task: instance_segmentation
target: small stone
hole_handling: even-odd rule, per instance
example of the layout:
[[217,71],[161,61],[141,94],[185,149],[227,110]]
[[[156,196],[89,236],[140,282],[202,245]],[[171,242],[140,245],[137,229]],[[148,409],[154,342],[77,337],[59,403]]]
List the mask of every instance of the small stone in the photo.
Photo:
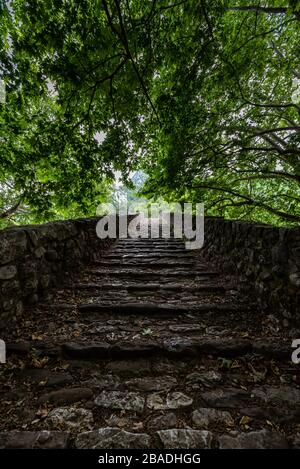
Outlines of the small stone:
[[279,433],[263,429],[263,430],[246,433],[236,433],[232,436],[228,435],[223,435],[217,438],[220,445],[220,449],[287,449],[288,445],[287,441],[284,436]]
[[97,343],[92,342],[88,343],[82,343],[84,344],[69,342],[71,343],[66,343],[62,345],[62,349],[67,356],[77,358],[108,358],[110,349],[110,344],[105,342]]
[[231,426],[234,425],[234,421],[231,415],[228,411],[223,411],[215,409],[207,408],[199,408],[192,413],[192,421],[197,427],[204,428],[208,427],[211,424],[223,424],[227,426]]
[[172,354],[179,354],[183,353],[193,355],[197,352],[192,341],[187,339],[182,338],[178,337],[180,338],[174,338],[165,340],[163,344],[166,351]]
[[222,326],[208,326],[205,331],[207,333],[205,334],[214,335],[228,335],[228,330],[224,329],[224,327]]
[[193,403],[193,399],[190,397],[180,392],[172,392],[174,393],[169,393],[167,396],[167,402],[168,408],[172,409],[176,409],[181,407],[185,407],[190,405]]
[[177,418],[175,414],[170,412],[163,415],[161,415],[153,419],[149,422],[150,427],[157,430],[161,429],[172,428],[176,427],[177,423]]
[[6,266],[0,267],[0,280],[8,280],[14,278],[17,274],[17,269],[15,266],[10,265]]
[[147,397],[147,407],[154,410],[159,410],[176,409],[189,406],[193,403],[193,399],[180,392],[173,392],[169,393],[164,397],[159,393],[154,393]]
[[65,388],[59,390],[48,393],[41,396],[38,401],[40,403],[51,402],[57,404],[70,404],[78,401],[91,399],[93,395],[91,389],[87,388]]
[[42,258],[44,255],[46,251],[44,247],[40,246],[42,247],[38,247],[34,252],[35,256],[38,258]]
[[125,332],[139,332],[141,328],[139,327],[141,326],[136,326],[124,324],[125,325],[122,325],[118,326],[118,329]]
[[29,449],[33,448],[54,449],[63,449],[67,448],[68,444],[69,437],[69,433],[63,432],[43,430],[44,431],[8,431],[0,433],[0,449]]
[[95,404],[100,407],[107,408],[124,410],[128,410],[136,412],[143,412],[145,400],[139,393],[133,392],[129,392],[113,391],[109,392],[104,390],[95,400]]
[[139,376],[142,374],[146,374],[151,373],[151,366],[149,361],[143,360],[123,360],[119,361],[115,361],[108,363],[106,367],[107,371],[121,375],[128,375]]
[[290,343],[284,341],[276,342],[265,339],[258,339],[253,341],[252,345],[253,353],[260,354],[258,355],[268,356],[272,358],[285,359],[289,359],[291,355],[290,347]]
[[212,441],[212,433],[208,431],[204,430],[178,429],[159,430],[157,433],[162,443],[164,448],[169,449],[193,449],[191,448],[199,449],[210,448]]
[[51,372],[50,370],[42,369],[25,369],[20,371],[19,375],[21,378],[28,379],[34,382],[41,383],[47,386],[51,387],[64,385],[72,382],[72,376],[67,373]]
[[107,427],[92,431],[81,433],[76,437],[75,444],[76,448],[81,449],[100,449],[104,448],[115,449],[130,449],[149,448],[151,440],[149,435],[142,433],[133,433],[113,427]]
[[258,419],[264,420],[268,420],[272,422],[274,421],[280,423],[290,423],[300,421],[300,409],[288,409],[280,407],[264,407],[266,406],[255,407],[251,406],[246,408],[240,409],[240,413],[243,415]]
[[229,407],[231,408],[244,406],[245,400],[250,399],[250,395],[245,391],[241,389],[235,388],[229,388],[225,389],[217,389],[205,392],[199,396],[203,399],[207,406],[212,407]]
[[300,405],[300,391],[299,389],[287,386],[276,387],[272,386],[262,386],[257,388],[253,389],[252,393],[253,397],[260,399],[266,403],[271,404],[280,404],[285,403],[291,406],[296,406]]
[[107,419],[105,419],[105,421],[109,427],[117,427],[122,428],[128,426],[132,426],[132,418],[128,417],[121,417],[117,415],[113,414]]
[[100,326],[96,326],[96,327],[89,330],[89,333],[92,334],[98,334],[111,332],[115,331],[116,333],[116,328],[113,326],[106,325],[102,325]]
[[300,273],[293,273],[289,275],[289,277],[291,284],[295,286],[296,287],[300,287]]
[[88,410],[83,408],[69,407],[60,407],[52,410],[48,415],[46,420],[50,422],[55,426],[71,428],[91,428],[93,421],[93,416],[92,412]]
[[153,377],[137,378],[126,381],[125,384],[129,389],[135,389],[139,391],[149,392],[150,391],[158,391],[165,390],[167,391],[176,386],[177,382],[176,378],[169,376],[159,377],[157,378]]
[[108,374],[97,377],[99,376],[95,376],[89,380],[82,383],[83,384],[88,387],[94,388],[102,390],[107,390],[107,389],[111,390],[115,390],[119,387],[120,383],[120,379],[119,377],[115,375],[110,375]]
[[210,370],[202,373],[196,372],[189,374],[186,378],[187,386],[193,389],[198,389],[202,386],[209,387],[214,386],[215,383],[218,383],[222,381],[222,375],[214,370]]
[[191,332],[196,332],[202,329],[204,327],[200,325],[202,324],[187,324],[183,325],[171,325],[169,326],[169,330],[172,332],[178,333]]

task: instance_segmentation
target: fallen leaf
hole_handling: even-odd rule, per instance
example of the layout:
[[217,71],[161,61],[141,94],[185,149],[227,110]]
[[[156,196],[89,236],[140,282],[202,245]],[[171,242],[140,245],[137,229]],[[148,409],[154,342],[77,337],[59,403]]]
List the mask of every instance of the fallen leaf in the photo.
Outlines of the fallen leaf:
[[150,328],[147,328],[143,329],[143,330],[141,334],[144,336],[148,336],[153,334],[153,330]]
[[35,425],[35,424],[40,422],[40,419],[36,419],[34,420],[29,424],[34,425]]
[[143,429],[143,422],[138,422],[133,424],[133,429],[135,430],[139,430]]
[[239,424],[243,426],[248,425],[252,420],[252,418],[248,416],[244,415],[246,416],[244,416],[240,419]]

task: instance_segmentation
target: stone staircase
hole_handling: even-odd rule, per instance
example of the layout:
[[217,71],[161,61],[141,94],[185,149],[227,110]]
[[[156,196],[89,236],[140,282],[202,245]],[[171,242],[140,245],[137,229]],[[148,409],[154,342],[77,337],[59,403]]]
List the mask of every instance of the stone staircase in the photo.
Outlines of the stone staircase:
[[300,390],[299,369],[291,361],[291,338],[282,332],[275,315],[262,313],[252,304],[238,293],[236,286],[237,279],[225,278],[197,252],[186,250],[183,241],[175,238],[165,239],[121,239],[97,261],[85,267],[66,288],[51,290],[43,303],[28,308],[16,330],[8,339],[8,363],[1,367],[1,419],[0,448],[32,447],[43,448],[274,448],[300,447]]

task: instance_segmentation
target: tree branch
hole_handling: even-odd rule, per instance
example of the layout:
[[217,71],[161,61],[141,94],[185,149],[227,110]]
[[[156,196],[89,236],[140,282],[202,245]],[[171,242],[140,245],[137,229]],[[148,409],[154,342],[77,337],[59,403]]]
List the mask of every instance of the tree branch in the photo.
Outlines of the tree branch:
[[[231,11],[251,11],[256,13],[271,14],[287,14],[289,9],[287,8],[289,7],[262,7],[258,5],[254,6],[250,5],[248,6],[237,6],[229,7],[228,10]],[[297,20],[300,21],[300,12],[298,11],[294,11],[292,12]]]
[[254,6],[248,5],[250,6],[237,6],[229,7],[228,10],[231,11],[252,11],[257,13],[278,14],[283,14],[287,13],[287,7],[268,7]]
[[0,214],[0,219],[4,219],[7,218],[17,211],[20,205],[21,201],[18,201],[17,203],[5,211],[1,213]]
[[257,201],[249,196],[244,195],[232,190],[227,188],[209,185],[201,184],[202,185],[190,186],[193,189],[205,189],[209,190],[218,191],[230,194],[234,196],[242,199],[246,202],[245,205],[251,205],[262,208],[274,214],[283,219],[288,220],[294,222],[300,222],[300,216],[287,213],[274,208],[263,202]]
[[151,98],[149,94],[146,86],[136,64],[131,53],[125,29],[123,22],[122,14],[120,6],[120,0],[115,0],[115,5],[116,5],[119,22],[121,30],[122,31],[118,31],[118,30],[113,23],[112,18],[110,14],[106,0],[102,0],[102,4],[104,9],[110,26],[112,30],[119,38],[132,64],[133,68],[140,83],[143,91],[160,125],[161,125],[159,117]]

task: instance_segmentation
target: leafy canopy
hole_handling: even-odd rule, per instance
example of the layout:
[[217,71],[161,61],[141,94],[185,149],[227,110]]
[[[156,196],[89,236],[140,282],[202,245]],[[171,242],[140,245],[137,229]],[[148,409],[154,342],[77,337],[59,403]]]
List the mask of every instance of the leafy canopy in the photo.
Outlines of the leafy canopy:
[[6,85],[6,102],[0,105],[0,202],[2,219],[39,221],[52,218],[93,214],[97,205],[108,196],[115,173],[121,171],[126,183],[132,170],[143,169],[149,176],[142,192],[149,197],[163,197],[169,200],[205,202],[207,214],[283,224],[300,222],[300,150],[299,146],[300,82],[299,49],[300,1],[193,0],[12,0],[1,6],[0,41],[0,57],[1,75]]

